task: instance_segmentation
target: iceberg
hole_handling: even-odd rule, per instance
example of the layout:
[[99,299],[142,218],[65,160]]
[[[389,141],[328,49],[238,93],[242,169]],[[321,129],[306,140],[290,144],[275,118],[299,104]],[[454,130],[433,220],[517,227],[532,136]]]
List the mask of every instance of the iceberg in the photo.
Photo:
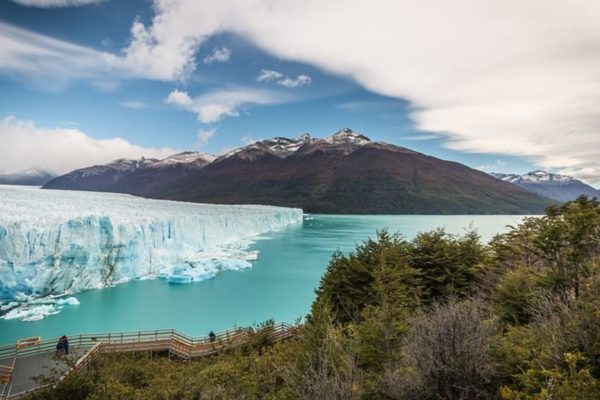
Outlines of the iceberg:
[[79,300],[73,297],[59,299],[51,298],[37,299],[33,300],[28,303],[18,304],[20,303],[10,303],[9,310],[1,317],[4,319],[19,319],[25,321],[38,321],[48,316],[57,314],[66,306],[76,306],[80,304]]
[[[255,205],[214,205],[147,199],[121,194],[38,189],[12,186],[0,186],[0,307],[15,303],[24,304],[34,299],[49,298],[112,285],[135,279],[163,278],[172,283],[187,283],[214,277],[219,271],[249,268],[258,255],[247,248],[264,233],[277,230],[302,221],[303,213],[301,209]],[[56,304],[49,304],[53,307],[39,307],[24,313],[24,318],[36,318],[41,315],[50,315],[56,311]],[[13,316],[20,312],[10,307]]]

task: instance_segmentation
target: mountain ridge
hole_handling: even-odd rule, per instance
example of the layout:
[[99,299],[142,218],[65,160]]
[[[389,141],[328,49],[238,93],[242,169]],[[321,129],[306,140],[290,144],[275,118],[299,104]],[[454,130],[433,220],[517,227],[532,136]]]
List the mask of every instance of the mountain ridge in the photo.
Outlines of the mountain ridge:
[[111,191],[163,199],[226,204],[264,204],[303,208],[307,212],[365,214],[527,214],[542,212],[550,201],[459,163],[437,159],[394,144],[372,141],[366,136],[346,127],[332,135],[322,138],[314,138],[306,133],[295,139],[279,137],[259,141],[231,151],[218,157],[191,152],[171,156],[175,161],[166,164],[163,160],[145,159],[141,162],[117,160],[128,168],[116,168],[110,165],[90,167],[104,172],[99,176],[91,176],[84,168],[56,178],[47,184],[44,188]]
[[13,173],[0,173],[0,184],[20,185],[33,186],[42,186],[47,183],[57,175],[48,171],[35,168],[30,169]]
[[517,174],[493,173],[490,174],[496,178],[515,185],[533,193],[549,198],[553,200],[563,202],[573,200],[582,195],[586,195],[592,197],[600,198],[600,190],[570,176],[551,173],[541,170],[537,170],[521,175]]

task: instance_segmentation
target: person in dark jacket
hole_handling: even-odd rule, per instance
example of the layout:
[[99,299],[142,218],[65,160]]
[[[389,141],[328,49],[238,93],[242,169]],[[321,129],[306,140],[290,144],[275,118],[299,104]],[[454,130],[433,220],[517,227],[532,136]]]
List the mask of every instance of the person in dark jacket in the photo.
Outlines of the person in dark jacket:
[[64,334],[59,340],[56,346],[56,353],[57,355],[68,354],[69,350],[69,346],[68,339]]
[[62,336],[61,339],[60,337],[56,346],[56,355],[60,355],[64,354],[64,341]]
[[209,338],[210,342],[214,342],[216,337],[215,333],[212,331],[210,331],[209,336]]

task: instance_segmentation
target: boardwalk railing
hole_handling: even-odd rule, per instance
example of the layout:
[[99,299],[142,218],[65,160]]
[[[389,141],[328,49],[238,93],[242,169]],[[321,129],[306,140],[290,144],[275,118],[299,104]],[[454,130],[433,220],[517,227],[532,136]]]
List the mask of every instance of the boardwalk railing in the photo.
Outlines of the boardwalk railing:
[[0,365],[0,383],[5,383],[10,382],[11,378],[12,378],[12,374],[14,370],[14,359],[12,365],[8,366],[4,365]]
[[[268,334],[273,341],[280,341],[291,337],[296,334],[298,327],[283,323],[264,326],[256,330],[240,328],[231,329],[218,333],[212,338],[208,336],[200,337],[192,337],[173,329],[165,330],[73,335],[69,336],[69,347],[85,350],[85,354],[78,360],[71,370],[79,370],[86,367],[96,355],[102,352],[168,351],[169,356],[173,355],[186,360],[209,355],[225,349],[232,348],[248,343],[252,338],[253,332],[260,332]],[[43,340],[28,340],[27,346],[17,344],[0,346],[0,360],[12,360],[12,365],[0,365],[0,382],[10,382],[14,370],[16,360],[25,357],[55,352],[59,337]]]

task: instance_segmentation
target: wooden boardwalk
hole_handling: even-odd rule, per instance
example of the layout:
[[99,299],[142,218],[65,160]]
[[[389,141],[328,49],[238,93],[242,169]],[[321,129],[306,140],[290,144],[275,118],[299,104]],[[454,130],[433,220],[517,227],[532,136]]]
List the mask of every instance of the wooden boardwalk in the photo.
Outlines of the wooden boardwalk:
[[[237,328],[216,334],[212,341],[210,337],[192,337],[173,330],[163,330],[113,333],[73,335],[69,337],[70,351],[69,356],[55,356],[58,338],[43,340],[36,338],[25,339],[19,343],[0,347],[0,400],[16,399],[43,386],[38,377],[58,377],[62,379],[69,373],[75,372],[86,367],[97,354],[117,352],[167,352],[171,356],[186,360],[211,355],[223,350],[238,347],[251,341],[255,331],[247,329]],[[298,327],[283,323],[262,328],[261,333],[266,334],[275,342],[292,337],[297,333]]]

